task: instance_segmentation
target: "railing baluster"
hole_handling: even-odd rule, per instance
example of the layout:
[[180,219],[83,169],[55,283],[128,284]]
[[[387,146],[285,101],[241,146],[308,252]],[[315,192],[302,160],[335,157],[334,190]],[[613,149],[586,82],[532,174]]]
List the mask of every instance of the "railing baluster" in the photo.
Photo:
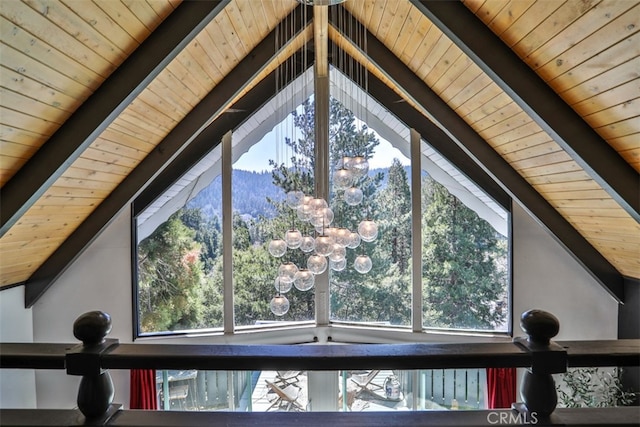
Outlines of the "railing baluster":
[[446,405],[445,404],[445,401],[444,392],[446,388],[444,381],[445,373],[446,375],[444,368],[442,371],[442,406]]
[[477,408],[480,409],[480,371],[481,370],[477,369],[476,374],[476,390]]
[[434,401],[434,370],[430,370],[431,374],[431,400]]
[[451,387],[452,389],[450,394],[451,398],[449,405],[451,409],[458,409],[459,405],[457,399],[457,369],[452,369],[449,378],[451,382]]
[[466,369],[465,372],[465,406],[469,405],[468,404],[468,369]]

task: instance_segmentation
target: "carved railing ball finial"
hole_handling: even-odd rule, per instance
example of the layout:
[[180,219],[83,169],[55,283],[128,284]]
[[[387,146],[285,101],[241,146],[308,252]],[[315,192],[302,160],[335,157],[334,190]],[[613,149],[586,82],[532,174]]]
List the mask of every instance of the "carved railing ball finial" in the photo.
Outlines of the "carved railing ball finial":
[[77,402],[78,408],[88,420],[96,420],[106,417],[113,401],[114,395],[114,387],[108,370],[101,367],[100,357],[116,340],[107,340],[106,336],[111,332],[112,324],[110,315],[102,311],[91,311],[78,316],[73,325],[73,335],[82,342],[82,346],[75,351],[68,354],[66,362],[67,372],[73,375],[82,375],[78,391]]
[[101,311],[92,311],[80,315],[75,321],[73,325],[73,333],[76,338],[83,342],[84,346],[91,346],[101,344],[105,341],[105,337],[110,333],[112,326],[111,318],[109,314]]
[[537,309],[533,309],[527,311],[522,314],[520,323],[522,330],[527,334],[529,342],[536,344],[545,345],[549,345],[551,339],[559,333],[559,320],[552,314],[543,310]]

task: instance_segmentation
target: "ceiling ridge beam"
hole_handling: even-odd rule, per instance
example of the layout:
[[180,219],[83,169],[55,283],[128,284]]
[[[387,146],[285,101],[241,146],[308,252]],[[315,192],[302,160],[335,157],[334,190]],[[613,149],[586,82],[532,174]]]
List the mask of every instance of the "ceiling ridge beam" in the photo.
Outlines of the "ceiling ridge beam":
[[[241,61],[236,66],[232,72],[228,75],[164,138],[58,248],[25,282],[25,308],[31,307],[69,266],[110,223],[119,212],[129,203],[175,159],[186,146],[196,140],[200,141],[205,140],[211,145],[211,133],[222,125],[225,133],[234,125],[233,117],[240,118],[242,113],[223,114],[211,123],[211,119],[219,112],[280,53],[282,49],[276,49],[276,28]],[[240,109],[241,103],[250,102],[252,96],[257,100],[262,99],[258,96],[268,89],[273,96],[275,81],[272,72],[269,76],[269,83],[264,79],[233,105]],[[311,17],[303,17],[297,8],[291,15],[296,19],[285,19],[294,30],[296,35],[303,31],[309,24]],[[266,100],[256,106],[257,110]]]
[[0,215],[0,238],[4,235],[19,219],[51,186],[135,98],[225,6],[231,0],[217,0],[208,2],[182,2],[100,86],[45,143],[29,160],[3,187],[0,196],[2,211]]
[[[438,124],[431,121],[409,104],[405,102],[392,102],[398,95],[392,90],[385,91],[380,87],[379,79],[369,73],[369,92],[386,108],[397,116],[399,120],[421,133],[423,138],[437,150],[451,150],[448,145],[457,145],[480,167],[514,199],[522,205],[592,276],[606,290],[619,302],[624,301],[624,288],[623,277],[617,269],[605,258],[543,197],[452,109],[381,42],[368,31],[365,37],[367,45],[366,52],[362,44],[363,37],[354,37],[350,32],[354,33],[360,24],[349,14],[343,29],[339,28],[337,22],[329,21],[349,42],[367,56],[368,60],[392,81],[418,105],[429,113]],[[441,154],[454,163],[450,152],[441,151]],[[371,91],[376,88],[376,95]]]
[[640,223],[640,175],[540,77],[523,61],[497,36],[460,1],[445,1],[411,0],[413,4],[468,56],[546,132],[569,154],[571,158],[591,176],[627,213]]

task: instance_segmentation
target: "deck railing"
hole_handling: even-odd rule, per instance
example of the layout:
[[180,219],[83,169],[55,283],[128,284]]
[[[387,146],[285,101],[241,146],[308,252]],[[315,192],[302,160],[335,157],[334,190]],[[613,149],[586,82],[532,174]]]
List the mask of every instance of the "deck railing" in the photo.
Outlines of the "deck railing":
[[[568,367],[640,366],[640,340],[551,341],[560,328],[554,315],[538,310],[531,310],[521,316],[521,325],[527,336],[504,343],[310,345],[212,345],[120,344],[117,339],[106,338],[111,328],[110,316],[102,312],[90,312],[79,317],[74,324],[74,334],[83,344],[0,343],[0,368],[49,369],[66,369],[68,374],[81,376],[76,410],[34,410],[8,409],[0,410],[0,425],[157,425],[161,426],[238,425],[376,425],[457,425],[461,426],[503,424],[571,425],[639,425],[640,408],[556,409],[557,397],[552,374],[566,372]],[[511,411],[438,411],[382,414],[360,413],[236,413],[214,412],[202,413],[123,410],[113,403],[114,388],[109,373],[110,369],[278,370],[287,369],[312,370],[399,369],[489,368],[487,367],[526,367],[522,381],[522,402],[515,402]]]

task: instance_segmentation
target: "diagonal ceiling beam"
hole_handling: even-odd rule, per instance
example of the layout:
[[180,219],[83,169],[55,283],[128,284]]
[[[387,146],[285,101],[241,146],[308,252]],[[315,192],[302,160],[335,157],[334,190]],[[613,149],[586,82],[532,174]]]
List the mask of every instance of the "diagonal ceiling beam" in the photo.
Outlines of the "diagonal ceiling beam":
[[103,83],[93,94],[49,139],[15,175],[4,185],[0,194],[2,209],[0,216],[0,237],[4,235],[15,223],[46,191],[131,102],[227,4],[230,0],[216,0],[208,2],[184,2],[173,11],[160,25]]
[[[222,126],[225,132],[241,117],[240,113],[223,114],[207,127],[212,117],[222,109],[278,55],[281,49],[276,50],[276,29],[259,44],[171,131],[92,213],[32,275],[25,283],[25,307],[30,308],[69,266],[128,203],[132,201],[186,146],[196,140],[212,144],[212,134]],[[250,103],[243,108],[252,113],[265,102],[264,91],[269,91],[269,96],[273,96],[275,81],[262,81],[246,95],[241,98],[242,103]],[[311,17],[304,17],[297,8],[286,21],[294,30],[288,34],[298,34],[309,24]],[[241,109],[239,100],[236,108]],[[274,79],[272,72],[268,79]]]
[[[378,88],[377,96],[371,93],[383,105],[409,126],[419,131],[424,139],[430,143],[439,151],[450,145],[456,144],[469,156],[512,197],[516,200],[554,236],[594,278],[618,301],[624,301],[624,289],[623,276],[516,171],[434,92],[388,49],[368,31],[365,37],[353,37],[359,25],[353,16],[349,15],[348,23],[338,29],[336,21],[331,23],[380,70],[420,106],[429,112],[440,126],[432,122],[405,103],[392,102],[398,97],[395,93]],[[370,86],[377,81],[369,74]],[[367,49],[362,46],[362,39],[366,39]],[[440,153],[452,160],[445,152]]]
[[474,15],[468,8],[458,1],[443,1],[411,0],[414,5],[426,16],[466,54],[544,130],[630,215],[640,223],[640,175],[604,140],[557,94],[524,62]]

